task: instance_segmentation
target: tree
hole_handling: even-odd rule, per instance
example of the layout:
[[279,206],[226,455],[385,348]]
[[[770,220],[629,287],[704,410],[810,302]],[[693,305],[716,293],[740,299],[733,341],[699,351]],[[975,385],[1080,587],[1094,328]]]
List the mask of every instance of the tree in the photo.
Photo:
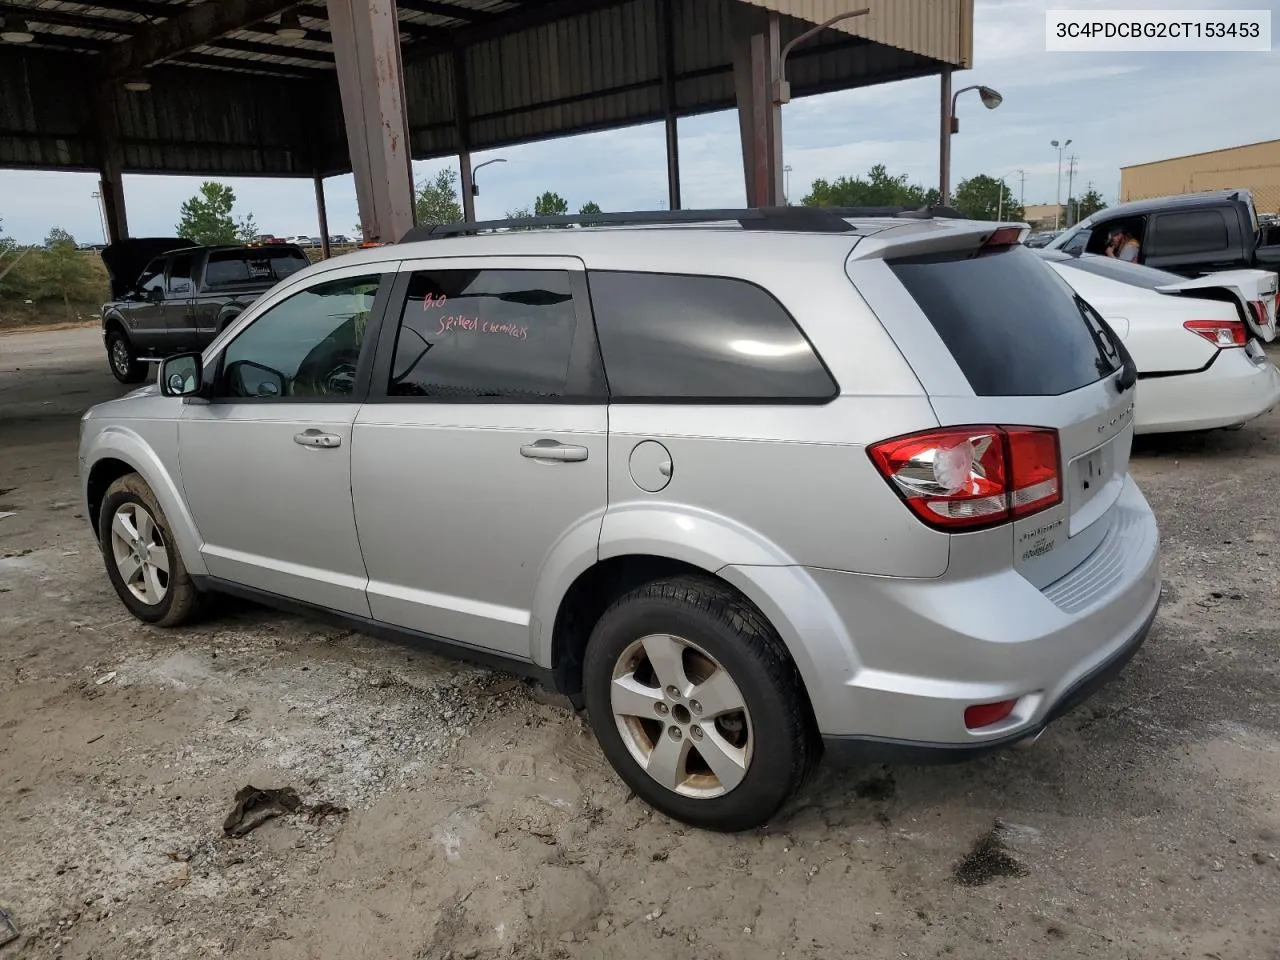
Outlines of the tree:
[[205,181],[201,186],[198,194],[183,204],[180,213],[180,220],[175,229],[178,235],[203,245],[232,244],[237,243],[237,227],[232,215],[235,199],[234,189],[214,181]]
[[807,206],[888,206],[912,208],[938,204],[939,198],[937,190],[908,183],[907,174],[891,177],[883,165],[877,164],[871,168],[866,177],[842,177],[832,182],[821,179],[814,180],[810,193],[800,202]]
[[72,298],[81,301],[92,296],[92,278],[87,260],[77,249],[74,237],[67,231],[59,227],[53,227],[45,239],[46,249],[42,257],[39,279],[44,288],[61,294],[68,319],[74,319],[71,303]]
[[1005,182],[982,174],[961,181],[957,186],[952,205],[967,217],[980,220],[990,220],[1021,221],[1025,212],[1016,201],[1009,187]]
[[1107,205],[1101,194],[1095,189],[1090,186],[1088,190],[1077,202],[1077,221],[1092,215],[1100,210],[1105,209]]
[[534,201],[534,215],[538,217],[560,216],[567,215],[569,207],[566,200],[552,191],[546,191]]
[[579,211],[579,214],[584,216],[598,214],[603,212],[599,205],[592,201],[588,201],[587,203],[583,204]]
[[238,221],[236,227],[236,231],[239,242],[244,244],[248,244],[254,241],[260,234],[254,215],[250,213]]
[[437,173],[434,179],[425,181],[419,185],[415,198],[415,208],[416,222],[421,225],[447,224],[460,222],[464,219],[457,189],[458,173],[450,168],[444,168]]

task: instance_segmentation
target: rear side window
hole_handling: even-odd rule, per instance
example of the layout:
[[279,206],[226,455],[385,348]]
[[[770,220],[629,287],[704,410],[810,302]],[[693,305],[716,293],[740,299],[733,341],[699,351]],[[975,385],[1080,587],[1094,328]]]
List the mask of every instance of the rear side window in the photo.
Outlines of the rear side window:
[[978,396],[1054,396],[1073,391],[1101,379],[1119,368],[1114,351],[1082,302],[1067,284],[1032,252],[1019,245],[977,253],[933,255],[895,259],[887,263],[935,328]]
[[1173,255],[1195,253],[1206,253],[1228,249],[1229,244],[1225,218],[1220,210],[1202,210],[1163,214],[1156,219],[1154,253],[1161,255]]
[[430,398],[442,402],[495,401],[542,403],[558,401],[579,392],[571,382],[571,365],[577,322],[569,274],[563,270],[421,270],[411,275],[399,327],[387,392],[390,397]]
[[626,272],[592,272],[589,278],[591,298],[611,399],[616,402],[825,402],[836,395],[838,387],[791,316],[768,292],[748,282],[730,278]]
[[205,286],[213,287],[247,283],[274,283],[308,266],[310,261],[299,252],[291,249],[275,250],[262,248],[251,250],[226,250],[210,252],[205,275]]

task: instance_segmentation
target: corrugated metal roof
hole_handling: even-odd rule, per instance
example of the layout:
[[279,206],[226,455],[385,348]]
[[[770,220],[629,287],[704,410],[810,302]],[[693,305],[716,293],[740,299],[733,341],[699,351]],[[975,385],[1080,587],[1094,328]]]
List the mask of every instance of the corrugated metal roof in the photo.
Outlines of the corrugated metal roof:
[[[664,115],[662,0],[524,0],[400,0],[405,86],[413,155],[420,158],[446,155],[460,149],[454,49],[465,73],[470,148],[477,149],[659,119]],[[276,18],[245,25],[171,57],[166,66],[152,68],[152,90],[141,95],[112,91],[121,109],[127,170],[282,175],[343,172],[349,163],[324,0],[308,0],[296,7],[307,38],[290,41],[275,35]],[[37,41],[0,54],[0,166],[95,167],[96,137],[84,97],[65,97],[67,76],[79,76],[86,90],[94,88],[100,56],[188,8],[187,0],[0,0],[0,13],[19,11],[29,22]],[[793,51],[788,69],[794,96],[937,73],[944,64],[968,64],[973,0],[857,0],[872,8],[872,15],[845,22]],[[672,0],[675,108],[680,116],[721,109],[734,103],[729,7],[739,0]],[[783,42],[849,6],[848,0],[744,0],[780,14]]]

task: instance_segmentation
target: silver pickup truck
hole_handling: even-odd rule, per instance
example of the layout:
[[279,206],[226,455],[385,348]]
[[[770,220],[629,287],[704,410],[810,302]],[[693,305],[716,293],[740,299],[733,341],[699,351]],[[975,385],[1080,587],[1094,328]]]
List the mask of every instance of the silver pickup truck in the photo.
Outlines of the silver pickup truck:
[[112,374],[122,383],[137,383],[147,376],[147,363],[177,353],[201,350],[232,320],[278,281],[310,265],[306,254],[293,244],[273,244],[253,246],[199,246],[184,238],[133,238],[109,246],[101,253],[110,278],[112,299],[102,308],[102,332]]

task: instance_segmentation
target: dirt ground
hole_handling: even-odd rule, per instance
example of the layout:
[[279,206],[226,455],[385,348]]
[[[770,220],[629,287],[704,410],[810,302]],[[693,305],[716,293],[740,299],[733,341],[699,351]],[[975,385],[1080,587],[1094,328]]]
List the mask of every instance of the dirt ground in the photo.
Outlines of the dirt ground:
[[[578,716],[514,678],[421,655],[310,621],[228,601],[200,627],[166,632],[133,622],[112,592],[78,502],[75,451],[79,411],[122,390],[112,380],[95,330],[0,335],[0,515],[0,606],[0,902],[23,931],[0,955],[10,958],[497,958],[982,958],[1280,958],[1280,630],[1276,610],[1280,414],[1233,432],[1138,443],[1133,468],[1162,522],[1166,600],[1148,644],[1116,683],[1052,727],[1034,747],[951,768],[822,769],[796,804],[768,829],[732,837],[686,830],[627,797]],[[246,785],[294,788],[305,803],[337,803],[345,814],[280,816],[238,840],[222,834],[236,791]]]

